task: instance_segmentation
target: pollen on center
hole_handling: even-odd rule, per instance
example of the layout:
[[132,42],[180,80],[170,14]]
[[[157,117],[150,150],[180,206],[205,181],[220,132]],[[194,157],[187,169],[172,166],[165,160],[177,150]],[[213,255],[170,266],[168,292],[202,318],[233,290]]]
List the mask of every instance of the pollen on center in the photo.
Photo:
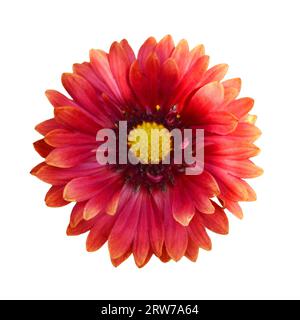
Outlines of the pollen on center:
[[142,163],[146,164],[150,163],[152,164],[156,164],[163,160],[170,152],[172,148],[171,137],[171,132],[162,125],[155,122],[147,122],[145,121],[135,127],[129,132],[128,139],[128,144],[130,149],[133,153]]

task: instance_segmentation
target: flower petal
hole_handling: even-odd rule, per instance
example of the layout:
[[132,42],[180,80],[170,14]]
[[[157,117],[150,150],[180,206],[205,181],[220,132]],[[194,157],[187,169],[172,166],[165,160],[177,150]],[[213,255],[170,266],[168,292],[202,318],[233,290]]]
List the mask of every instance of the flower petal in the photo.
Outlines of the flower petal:
[[39,154],[41,156],[45,159],[54,148],[48,144],[45,140],[46,139],[40,139],[33,143],[33,145],[35,149]]
[[115,217],[113,217],[104,213],[98,217],[96,222],[94,226],[91,229],[88,236],[86,241],[86,245],[87,251],[92,252],[97,250],[106,242],[108,238],[115,221]]
[[260,129],[259,129],[255,126],[252,124],[248,123],[244,122],[246,123],[239,123],[236,128],[233,132],[231,132],[229,136],[243,141],[251,143],[255,141],[260,137],[261,133]]
[[212,82],[202,87],[196,92],[188,103],[185,107],[182,114],[184,120],[188,122],[195,117],[198,119],[203,116],[207,116],[211,112],[216,111],[223,101],[224,94],[223,87],[220,83],[216,82]]
[[45,201],[47,206],[52,207],[59,207],[67,205],[69,202],[64,199],[63,196],[64,185],[62,186],[52,186],[48,191],[45,197]]
[[260,151],[260,149],[253,144],[252,143],[242,142],[222,142],[224,143],[217,144],[213,144],[206,146],[205,147],[205,157],[208,158],[219,156],[225,157],[229,159],[247,159],[251,157],[256,156]]
[[172,191],[172,210],[174,219],[178,222],[184,226],[187,226],[195,213],[195,209],[194,204],[189,195],[186,191],[184,183],[179,179],[177,179],[176,183]]
[[114,96],[117,101],[122,102],[123,102],[120,91],[116,82],[112,74],[109,63],[108,56],[104,51],[100,50],[96,50],[92,49],[91,51],[90,49],[90,62],[93,69],[101,81],[106,85],[109,95]]
[[166,195],[164,207],[165,217],[165,240],[166,250],[168,254],[172,259],[176,261],[180,260],[185,253],[187,247],[188,241],[188,236],[186,227],[183,226],[174,219],[172,213],[171,208],[170,195]]
[[41,180],[47,183],[54,185],[60,185],[65,184],[74,178],[89,175],[98,172],[100,167],[98,163],[94,163],[80,164],[79,166],[71,168],[59,168],[54,166],[50,166],[44,162],[32,169],[31,173]]
[[186,257],[190,260],[194,262],[196,262],[198,257],[199,251],[199,246],[190,238],[192,237],[188,237],[188,243],[187,248],[185,254]]
[[131,246],[133,241],[138,223],[142,205],[143,198],[142,193],[131,191],[127,186],[121,196],[120,203],[120,210],[118,214],[118,218],[115,223],[108,240],[108,243],[111,259],[115,259],[119,258],[127,252]]
[[192,67],[197,60],[203,56],[204,56],[205,52],[205,50],[204,45],[200,44],[193,48],[190,52],[189,67]]
[[138,53],[138,57],[137,60],[138,60],[142,71],[144,68],[145,62],[149,55],[155,50],[157,43],[155,38],[153,37],[149,37],[143,44],[140,48]]
[[120,43],[120,44],[125,52],[131,64],[135,59],[135,54],[133,50],[126,39],[123,39]]
[[114,267],[117,267],[122,263],[127,260],[129,256],[130,256],[132,252],[131,249],[127,250],[123,255],[118,258],[111,258],[111,261]]
[[246,98],[241,98],[233,101],[226,107],[227,111],[232,113],[238,117],[239,119],[246,115],[252,108],[254,104],[254,100],[252,98],[244,97]]
[[215,81],[219,81],[223,79],[226,74],[228,69],[228,65],[226,64],[220,64],[213,66],[213,67],[206,71],[201,82],[201,86],[203,86],[211,82]]
[[42,122],[35,126],[35,130],[41,134],[45,136],[48,132],[53,131],[51,130],[59,129],[63,128],[63,126],[57,123],[57,121],[53,118],[46,120]]
[[54,107],[65,106],[69,106],[78,107],[78,104],[76,103],[72,100],[68,98],[59,92],[55,90],[47,90],[45,93],[49,101],[53,106]]
[[[95,138],[98,131],[102,126],[101,123],[98,123],[91,117],[82,110],[78,108],[65,106],[55,108],[54,112],[56,121],[61,124],[68,128],[72,129],[93,135]],[[96,137],[95,140],[96,142]]]
[[84,201],[82,202],[77,202],[74,206],[71,213],[70,220],[70,226],[71,228],[75,228],[83,219],[83,212],[86,202]]
[[84,201],[91,198],[100,192],[101,192],[101,187],[108,182],[118,178],[118,175],[114,172],[104,167],[98,170],[98,173],[88,176],[76,178],[70,181],[66,186],[64,192],[64,198],[69,201]]
[[66,90],[79,105],[84,107],[88,111],[92,114],[97,114],[101,116],[99,105],[99,101],[95,90],[91,84],[84,78],[77,74],[67,73],[62,74],[62,83]]
[[207,228],[216,233],[223,234],[228,234],[229,225],[228,224],[228,220],[226,215],[221,207],[220,207],[216,204],[214,204],[215,208],[215,212],[214,213],[209,215],[201,214],[199,212],[199,216],[202,221],[203,225]]
[[234,78],[222,82],[222,84],[224,88],[224,99],[223,106],[226,106],[237,97],[241,89],[241,79],[239,78]]
[[68,236],[74,236],[79,235],[88,231],[94,226],[96,219],[94,219],[87,221],[83,219],[74,227],[71,227],[70,223],[66,231],[66,232]]
[[127,103],[133,103],[133,97],[131,89],[129,85],[128,79],[128,75],[131,62],[126,52],[123,48],[121,44],[114,42],[111,46],[109,54],[109,62],[112,73],[119,87],[121,93]]
[[160,61],[160,63],[163,63],[169,58],[173,51],[175,46],[174,47],[174,42],[171,36],[172,35],[167,35],[159,41],[156,46],[155,51]]
[[181,39],[173,51],[171,56],[175,61],[178,66],[179,70],[180,77],[182,77],[185,73],[187,71],[189,60],[189,48],[188,43],[185,39]]
[[[204,55],[196,61],[192,67],[187,71],[178,85],[176,89],[176,93],[173,98],[172,102],[175,106],[175,104],[180,102],[186,98],[192,91],[196,89],[203,76],[204,73],[207,68],[209,59],[208,56]],[[180,68],[179,66],[179,70],[180,72]]]
[[225,207],[238,218],[241,219],[243,218],[243,212],[240,206],[237,201],[232,201],[228,199],[223,196],[222,199],[222,201]]
[[84,219],[88,220],[93,218],[95,216],[100,213],[106,213],[111,215],[115,214],[118,206],[122,184],[122,180],[115,177],[109,179],[106,183],[102,183],[102,185],[98,187],[98,193],[94,196],[89,198],[85,207],[84,212]]
[[160,103],[161,107],[165,109],[170,108],[170,106],[169,102],[173,95],[174,90],[178,82],[179,78],[179,70],[177,65],[174,59],[170,58],[169,58],[162,64],[160,72],[160,84],[159,88],[160,92],[160,100],[159,105]]
[[149,225],[149,234],[151,246],[153,251],[155,255],[160,256],[162,253],[162,249],[164,241],[164,232],[163,217],[163,213],[156,205],[152,196],[148,195],[149,198],[145,202],[149,203],[148,213]]
[[71,130],[61,129],[55,129],[51,131],[45,136],[45,141],[50,145],[54,147],[63,147],[71,145],[91,144],[95,143],[95,137],[77,132],[69,131]]
[[132,249],[136,265],[140,268],[144,263],[148,255],[149,249],[150,249],[149,232],[148,211],[148,202],[144,202],[142,205],[141,211],[139,217],[139,221],[136,230],[135,236],[133,242],[133,249]]
[[188,227],[188,231],[189,235],[194,242],[200,247],[203,249],[208,251],[211,250],[212,244],[211,245],[211,240],[207,233],[202,220],[198,212],[194,215],[194,216],[190,223]]
[[222,168],[232,175],[243,178],[252,178],[257,177],[263,173],[263,170],[255,165],[251,160],[247,159],[238,160],[232,159],[224,159],[214,158],[210,160],[210,163],[214,164],[214,165]]
[[56,148],[49,153],[45,160],[47,164],[61,168],[70,168],[80,164],[84,161],[88,159],[96,157],[95,152],[94,146],[90,145],[85,145],[81,146],[69,146],[60,148]]
[[197,124],[196,128],[201,128],[205,130],[206,131],[214,133],[221,135],[227,135],[231,132],[233,132],[238,124],[238,119],[232,114],[228,112],[222,111],[218,111],[220,112],[211,112],[204,116],[199,118],[198,120],[196,116],[192,123]]

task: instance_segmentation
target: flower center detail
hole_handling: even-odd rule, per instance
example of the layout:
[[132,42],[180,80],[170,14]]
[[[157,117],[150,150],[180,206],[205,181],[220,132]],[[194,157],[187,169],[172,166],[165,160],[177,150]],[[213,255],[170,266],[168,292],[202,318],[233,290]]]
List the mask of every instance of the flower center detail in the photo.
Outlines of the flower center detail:
[[130,131],[128,137],[128,144],[133,154],[144,164],[156,164],[163,160],[170,152],[172,148],[171,137],[171,132],[162,125],[155,122],[147,122],[145,121],[139,124]]

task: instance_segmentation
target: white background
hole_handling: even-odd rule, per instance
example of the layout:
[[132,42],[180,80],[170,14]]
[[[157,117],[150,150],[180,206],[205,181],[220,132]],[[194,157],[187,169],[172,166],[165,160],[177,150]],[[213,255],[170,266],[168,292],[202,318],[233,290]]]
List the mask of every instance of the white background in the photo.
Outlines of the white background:
[[[300,298],[300,257],[299,160],[300,92],[299,1],[174,1],[29,1],[0,1],[0,20],[1,163],[0,272],[0,298],[42,299],[46,298],[121,299],[193,299]],[[242,95],[254,97],[256,102],[254,112],[259,115],[258,125],[264,134],[257,142],[263,153],[254,160],[266,171],[263,176],[250,182],[257,192],[258,202],[243,204],[245,218],[241,221],[230,215],[230,234],[226,236],[212,235],[213,250],[209,252],[201,251],[197,262],[193,263],[184,258],[180,262],[163,264],[154,257],[142,270],[136,268],[132,258],[116,269],[110,263],[106,246],[95,253],[85,252],[85,236],[67,237],[65,233],[71,207],[53,209],[45,206],[43,200],[48,185],[29,175],[30,169],[42,159],[33,151],[32,142],[40,138],[33,128],[36,124],[52,116],[52,108],[44,96],[44,91],[49,88],[61,90],[60,73],[71,71],[72,63],[87,60],[90,47],[108,49],[111,42],[126,37],[136,50],[148,36],[153,35],[159,39],[167,33],[171,33],[176,41],[186,38],[192,46],[201,43],[205,44],[207,53],[211,56],[211,64],[226,62],[230,65],[228,77],[240,76],[243,80]]]

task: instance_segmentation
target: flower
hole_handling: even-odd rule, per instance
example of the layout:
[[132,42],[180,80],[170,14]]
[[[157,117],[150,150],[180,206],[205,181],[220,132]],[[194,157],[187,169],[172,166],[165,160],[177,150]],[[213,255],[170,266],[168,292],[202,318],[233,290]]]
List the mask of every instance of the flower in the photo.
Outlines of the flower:
[[[73,65],[73,73],[63,73],[61,82],[71,98],[53,90],[46,91],[46,95],[54,108],[54,117],[37,125],[36,130],[45,137],[33,143],[36,150],[45,160],[32,169],[31,173],[43,181],[52,185],[45,197],[46,204],[51,207],[60,207],[75,201],[67,231],[67,235],[78,235],[89,231],[86,243],[87,251],[97,251],[107,240],[112,263],[116,267],[133,254],[136,265],[142,268],[154,254],[162,261],[178,260],[185,256],[195,262],[200,249],[211,250],[211,241],[206,229],[221,234],[228,234],[228,221],[225,209],[242,219],[243,214],[239,202],[256,200],[255,191],[242,179],[256,177],[263,172],[248,159],[258,154],[259,150],[253,143],[262,134],[255,124],[256,117],[249,114],[254,102],[250,97],[238,98],[242,81],[238,78],[223,81],[228,67],[225,63],[208,68],[208,58],[202,44],[189,51],[187,40],[182,40],[175,46],[172,37],[168,35],[158,42],[152,37],[146,40],[136,56],[126,40],[112,43],[109,53],[94,49],[90,51],[90,62]],[[163,164],[162,160],[174,149],[170,133],[175,127],[181,130],[199,128],[204,130],[204,171],[197,175],[186,175],[184,170],[188,163],[177,164],[173,163]],[[95,137],[101,128],[109,128],[118,133],[120,121],[128,121],[128,144],[135,156],[141,160],[138,164],[116,162],[115,164],[100,164],[96,157],[97,149],[101,143]],[[148,134],[153,129],[163,129],[167,144],[159,144],[142,154],[136,148],[134,139],[142,128]]]

